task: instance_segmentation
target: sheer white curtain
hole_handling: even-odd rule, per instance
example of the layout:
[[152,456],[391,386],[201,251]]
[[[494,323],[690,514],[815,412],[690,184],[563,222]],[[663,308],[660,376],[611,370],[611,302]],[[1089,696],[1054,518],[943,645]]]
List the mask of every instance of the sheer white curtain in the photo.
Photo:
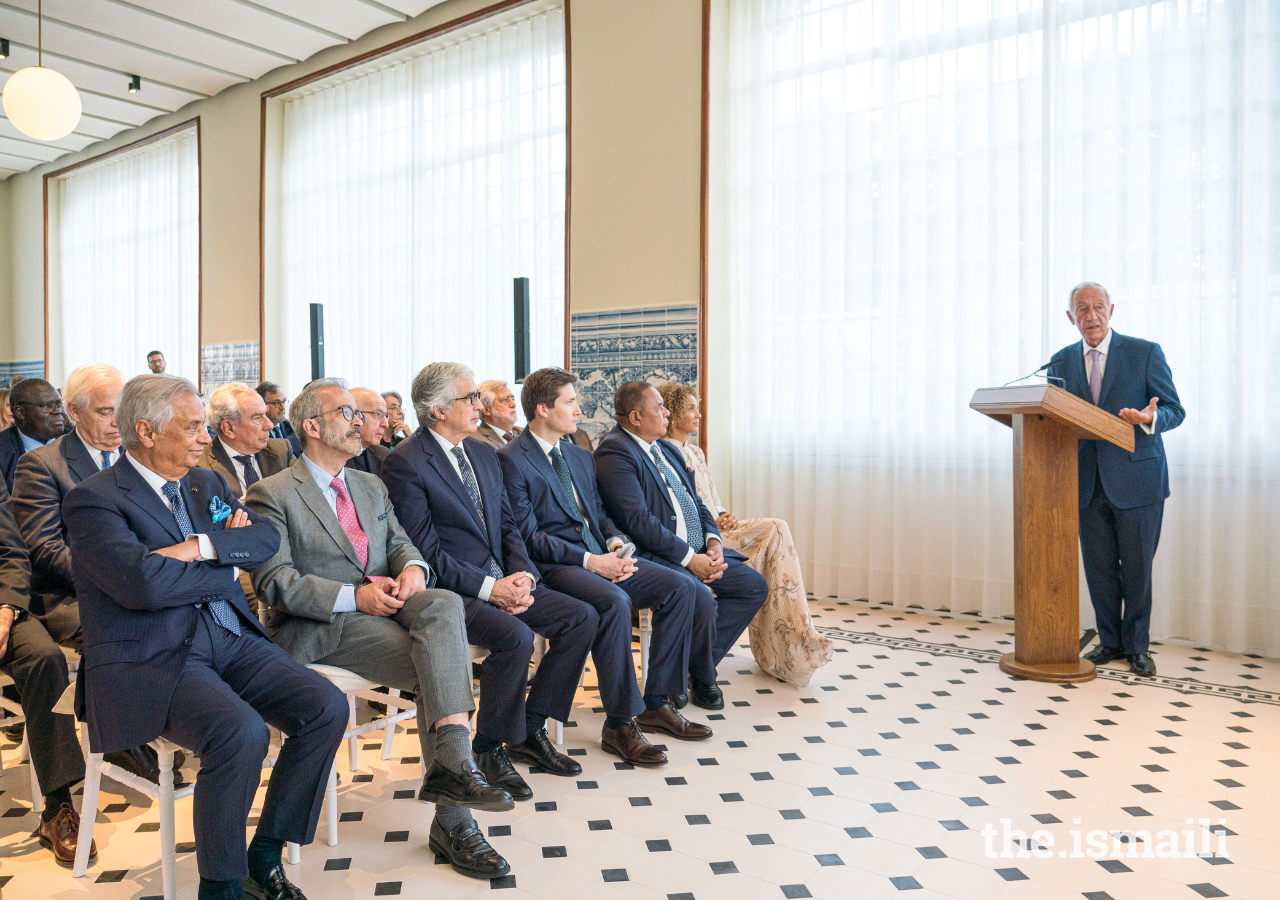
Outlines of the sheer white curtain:
[[87,363],[109,363],[129,377],[146,372],[146,355],[156,348],[166,354],[168,373],[199,379],[199,225],[200,213],[198,139],[194,126],[152,144],[68,174],[53,185],[57,206],[57,259],[49,262],[58,267],[58,303],[63,374]]
[[1106,283],[1117,302],[1115,328],[1162,342],[1189,413],[1185,425],[1167,438],[1174,483],[1157,564],[1154,634],[1280,654],[1280,571],[1266,549],[1280,545],[1280,399],[1280,319],[1275,296],[1280,266],[1280,206],[1269,165],[1280,120],[1280,51],[1275,13],[1264,0],[1096,0],[1086,3],[1049,0],[1047,41],[1041,0],[736,0],[728,6],[726,193],[727,285],[734,306],[732,480],[738,515],[775,514],[791,520],[814,592],[993,614],[1012,612],[1011,433],[966,408],[973,389],[1022,376],[1078,337],[1064,315],[1068,288],[1085,278]]
[[326,372],[380,390],[397,389],[408,399],[411,379],[424,364],[443,359],[472,365],[479,379],[513,377],[513,277],[530,277],[533,367],[563,363],[566,111],[563,9],[555,7],[441,46],[428,45],[417,55],[285,102],[283,132],[282,275],[287,380],[295,392],[309,377],[308,303],[325,304]]

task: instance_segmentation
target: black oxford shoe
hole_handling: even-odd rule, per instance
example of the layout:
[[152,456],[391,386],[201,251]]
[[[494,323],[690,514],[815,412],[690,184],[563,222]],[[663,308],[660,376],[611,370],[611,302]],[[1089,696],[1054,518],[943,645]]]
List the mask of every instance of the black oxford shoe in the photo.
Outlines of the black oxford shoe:
[[425,776],[418,796],[420,801],[436,803],[446,801],[468,808],[494,812],[508,811],[514,808],[514,802],[508,791],[490,785],[472,759],[465,759],[462,765],[462,770],[456,773],[446,768],[437,760],[433,761]]
[[691,677],[689,681],[689,699],[694,705],[707,710],[719,710],[724,708],[724,701],[723,694],[719,687],[714,683],[706,685]]
[[1100,645],[1084,656],[1085,659],[1097,665],[1103,665],[1118,659],[1126,658],[1127,654],[1119,648],[1110,648]]
[[524,742],[507,746],[507,753],[510,758],[540,769],[546,773],[564,777],[571,777],[581,774],[582,768],[579,763],[556,750],[554,745],[550,742],[546,729],[542,728],[536,732],[528,735]]
[[472,819],[455,827],[452,832],[446,832],[437,819],[432,821],[429,833],[429,848],[447,859],[452,867],[461,874],[476,878],[488,879],[509,874],[510,867],[506,860],[490,846]]
[[1147,677],[1155,676],[1157,673],[1156,667],[1149,653],[1144,652],[1133,654],[1128,657],[1131,672],[1136,675]]
[[682,693],[677,695],[669,695],[668,698],[669,702],[677,709],[682,709],[687,706],[689,699],[688,693]]
[[242,880],[242,887],[246,900],[306,900],[305,895],[294,885],[289,881],[285,875],[282,864],[278,863],[268,874],[263,882],[259,882],[250,877]]
[[533,791],[515,769],[502,746],[495,749],[479,754],[477,760],[480,771],[490,786],[507,791],[515,801],[523,801],[533,798]]

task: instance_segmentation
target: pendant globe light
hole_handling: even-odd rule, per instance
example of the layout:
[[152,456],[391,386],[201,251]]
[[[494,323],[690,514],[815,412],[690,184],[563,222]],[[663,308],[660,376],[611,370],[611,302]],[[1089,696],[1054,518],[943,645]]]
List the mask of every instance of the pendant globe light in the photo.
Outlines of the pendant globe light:
[[38,66],[22,68],[11,76],[4,86],[2,100],[5,114],[19,131],[35,140],[52,141],[65,137],[75,129],[81,117],[82,105],[76,89],[64,75],[42,66],[42,0],[38,6]]

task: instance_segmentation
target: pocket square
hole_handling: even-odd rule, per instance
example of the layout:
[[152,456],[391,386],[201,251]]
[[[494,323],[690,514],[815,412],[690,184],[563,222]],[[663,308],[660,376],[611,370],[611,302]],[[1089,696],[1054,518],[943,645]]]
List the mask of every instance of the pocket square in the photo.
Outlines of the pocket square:
[[388,514],[384,513],[380,515],[379,514],[378,519],[380,521],[385,520]]
[[213,523],[217,524],[230,517],[232,511],[230,506],[219,497],[214,497],[209,506],[209,510],[211,514]]

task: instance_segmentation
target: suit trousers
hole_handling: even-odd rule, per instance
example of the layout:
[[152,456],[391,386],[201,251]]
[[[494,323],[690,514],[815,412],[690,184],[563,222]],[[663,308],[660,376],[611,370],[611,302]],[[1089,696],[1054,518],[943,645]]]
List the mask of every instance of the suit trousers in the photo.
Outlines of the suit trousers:
[[1085,572],[1101,645],[1110,648],[1119,648],[1127,655],[1147,652],[1149,648],[1149,630],[1152,602],[1152,564],[1161,532],[1164,501],[1128,509],[1117,508],[1108,499],[1098,478],[1091,502],[1079,510],[1080,541]]
[[52,709],[68,686],[69,680],[65,656],[49,635],[41,623],[28,614],[11,627],[6,652],[0,660],[0,668],[14,680],[26,720],[26,728],[31,758],[42,793],[47,795],[53,791],[82,780],[85,775],[85,767],[72,716],[55,714]]
[[631,609],[651,609],[654,615],[652,640],[644,696],[665,696],[683,693],[685,674],[688,670],[694,609],[697,601],[696,587],[690,580],[648,560],[637,560],[637,571],[628,579],[615,583],[580,566],[543,565],[543,575],[547,585],[593,605],[600,617],[600,625],[592,651],[603,706],[607,715],[628,718],[638,715],[645,706],[636,681],[631,639]]
[[[482,664],[476,734],[509,744],[519,743],[526,738],[525,710],[563,722],[567,720],[586,657],[596,637],[600,616],[591,605],[540,584],[533,592],[534,604],[516,617],[479,598],[465,598],[467,634],[470,643],[491,651]],[[526,700],[526,688],[535,632],[547,638],[549,647],[539,664]]]
[[471,687],[471,667],[462,600],[456,593],[430,588],[410,597],[392,617],[380,617],[357,612],[338,614],[343,620],[340,644],[333,652],[315,662],[345,668],[366,679],[404,691],[413,691],[416,696],[418,730],[423,760],[429,762],[434,754],[428,735],[433,723],[451,714],[474,711]]
[[269,723],[287,736],[270,777],[257,829],[265,837],[305,844],[312,841],[334,757],[347,726],[348,708],[343,692],[293,659],[282,649],[246,627],[239,637],[218,625],[206,607],[199,616],[190,651],[171,700],[163,736],[197,754],[201,764],[194,791],[193,814],[198,872],[202,878],[224,881],[247,877],[245,824],[262,774],[261,769],[269,747]]
[[[49,636],[56,644],[73,648],[77,653],[81,653],[83,644],[77,598],[73,595],[47,595],[41,598],[43,607],[35,616],[44,627]],[[37,599],[33,596],[33,608]]]
[[689,668],[689,675],[705,684],[713,684],[717,679],[716,668],[768,598],[768,585],[764,578],[747,564],[741,553],[725,548],[723,552],[727,567],[722,576],[708,585],[697,579],[683,566],[661,559],[655,561],[684,575],[695,587],[697,597],[693,619]]

